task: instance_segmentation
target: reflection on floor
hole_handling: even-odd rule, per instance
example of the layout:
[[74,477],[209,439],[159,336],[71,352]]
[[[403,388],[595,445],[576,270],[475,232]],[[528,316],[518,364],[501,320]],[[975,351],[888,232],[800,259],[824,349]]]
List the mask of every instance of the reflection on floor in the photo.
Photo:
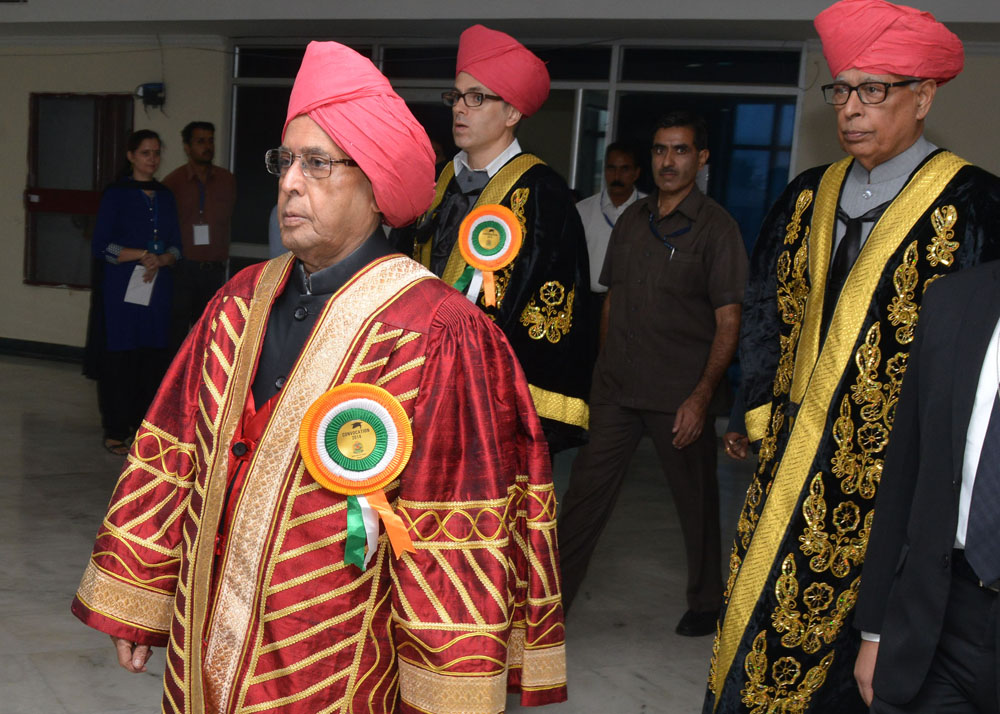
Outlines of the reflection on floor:
[[[0,451],[4,460],[0,507],[0,709],[5,714],[138,714],[159,710],[163,657],[156,652],[145,675],[132,675],[118,668],[107,636],[80,625],[68,609],[123,459],[103,451],[93,383],[81,377],[77,365],[0,356]],[[684,610],[685,562],[674,508],[650,442],[644,439],[633,461],[627,482],[570,619],[567,633],[570,703],[539,710],[522,709],[511,699],[508,712],[545,711],[579,714],[679,714],[700,711],[712,639],[675,636],[673,629]],[[724,539],[727,549],[749,478],[749,465],[734,465],[719,454]],[[556,458],[556,492],[565,491],[572,452]]]

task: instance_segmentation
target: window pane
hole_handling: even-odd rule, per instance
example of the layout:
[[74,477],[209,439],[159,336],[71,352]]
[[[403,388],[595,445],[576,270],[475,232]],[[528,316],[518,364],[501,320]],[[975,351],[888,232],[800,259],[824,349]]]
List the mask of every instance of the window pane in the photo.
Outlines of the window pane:
[[551,79],[555,81],[564,80],[608,80],[610,71],[611,49],[607,47],[556,47],[554,48],[533,48],[534,52],[546,63]]
[[95,125],[95,99],[91,97],[39,96],[38,103],[37,188],[89,190],[94,189]]
[[780,115],[778,140],[781,146],[791,146],[793,138],[795,109],[794,104],[786,104],[779,109]]
[[607,93],[602,91],[593,91],[589,90],[584,92],[583,102],[582,125],[577,161],[577,177],[576,186],[583,198],[598,192],[602,188],[604,177],[604,155],[606,147],[609,142],[606,136],[607,124]]
[[729,169],[726,207],[737,221],[746,244],[750,247],[754,240],[769,206],[767,192],[770,173],[770,152],[766,150],[748,149],[736,149],[732,153]]
[[628,81],[727,83],[741,83],[797,86],[800,56],[798,52],[777,50],[766,51],[712,50],[646,48],[626,48],[623,56],[622,79]]
[[736,114],[734,130],[734,144],[757,145],[769,146],[771,142],[775,109],[774,104],[741,104],[736,107]]
[[281,143],[281,132],[286,114],[291,87],[238,87],[236,93],[236,128],[235,132],[234,173],[238,178],[237,201],[232,222],[232,237],[235,242],[266,244],[270,212],[277,200],[277,180],[264,168],[264,154]]
[[237,47],[236,77],[276,78],[294,78],[299,68],[306,47],[285,48],[277,47]]
[[383,55],[383,72],[391,79],[414,78],[435,79],[444,79],[450,82],[454,79],[457,56],[457,47],[405,47],[385,48]]

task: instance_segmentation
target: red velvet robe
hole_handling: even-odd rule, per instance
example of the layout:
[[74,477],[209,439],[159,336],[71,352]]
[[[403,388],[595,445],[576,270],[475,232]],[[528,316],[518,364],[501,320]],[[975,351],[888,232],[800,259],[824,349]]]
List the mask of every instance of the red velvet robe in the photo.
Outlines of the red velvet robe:
[[[133,445],[72,608],[83,622],[109,634],[167,648],[163,706],[165,712],[281,712],[285,714],[332,712],[501,712],[508,689],[521,692],[521,704],[536,705],[565,700],[564,628],[559,586],[554,497],[546,446],[524,377],[502,333],[463,297],[406,257],[395,256],[371,262],[331,298],[278,398],[263,434],[250,444],[246,476],[229,495],[233,443],[241,438],[243,414],[270,308],[289,272],[287,256],[243,271],[218,293],[176,358]],[[401,402],[411,420],[415,447],[405,471],[384,490],[412,537],[416,552],[396,559],[381,531],[377,551],[366,571],[344,563],[347,498],[320,487],[305,469],[298,450],[298,429],[306,408],[328,388],[350,381],[382,385]]]

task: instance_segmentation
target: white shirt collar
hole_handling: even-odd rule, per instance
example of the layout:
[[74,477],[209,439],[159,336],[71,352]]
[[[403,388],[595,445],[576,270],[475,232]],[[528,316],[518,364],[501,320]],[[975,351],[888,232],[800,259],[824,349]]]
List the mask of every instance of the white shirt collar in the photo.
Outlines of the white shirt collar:
[[[509,146],[503,151],[491,162],[484,168],[487,174],[491,179],[510,159],[523,152],[516,137]],[[468,155],[466,151],[462,150],[453,158],[453,166],[455,174],[458,175],[463,167],[471,171],[477,170],[468,165]]]
[[644,196],[634,187],[632,192],[628,199],[619,206],[615,206],[608,193],[606,186],[602,188],[600,196],[601,211],[610,217],[619,215],[629,206],[639,198]]

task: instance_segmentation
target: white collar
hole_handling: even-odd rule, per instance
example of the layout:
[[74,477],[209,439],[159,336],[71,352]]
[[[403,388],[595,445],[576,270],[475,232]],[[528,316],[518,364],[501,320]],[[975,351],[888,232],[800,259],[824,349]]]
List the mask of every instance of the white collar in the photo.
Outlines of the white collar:
[[[517,139],[515,138],[510,145],[483,169],[477,169],[481,171],[485,170],[490,179],[511,159],[522,152],[521,148]],[[453,166],[455,174],[458,175],[463,167],[471,171],[476,171],[468,163],[468,155],[466,151],[462,150],[453,158]]]

